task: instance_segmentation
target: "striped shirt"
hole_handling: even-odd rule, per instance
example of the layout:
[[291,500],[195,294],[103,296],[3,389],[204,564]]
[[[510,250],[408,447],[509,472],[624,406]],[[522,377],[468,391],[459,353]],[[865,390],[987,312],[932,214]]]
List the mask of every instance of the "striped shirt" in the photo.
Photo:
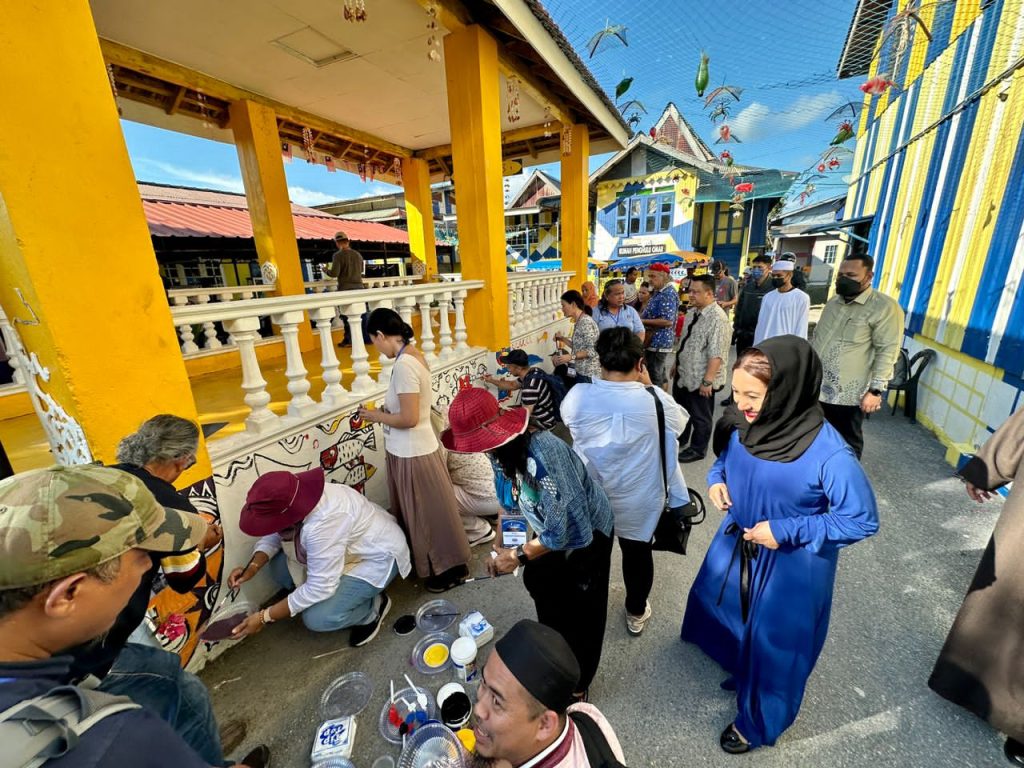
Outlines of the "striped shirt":
[[532,368],[521,381],[521,396],[520,403],[524,406],[532,406],[531,418],[537,425],[546,430],[555,426],[559,418],[555,405],[555,398],[550,385],[543,375],[542,371],[536,368]]

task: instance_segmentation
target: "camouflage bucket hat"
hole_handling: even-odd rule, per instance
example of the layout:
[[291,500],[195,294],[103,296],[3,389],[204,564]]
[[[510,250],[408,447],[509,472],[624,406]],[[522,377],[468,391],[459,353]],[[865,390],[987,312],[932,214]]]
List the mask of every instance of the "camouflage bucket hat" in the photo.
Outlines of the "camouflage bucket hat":
[[120,470],[92,465],[82,465],[25,472],[0,481],[0,589],[20,588],[48,582],[86,570],[113,559],[134,548],[170,553],[188,550],[201,545],[208,525],[198,516],[163,507],[139,479]]

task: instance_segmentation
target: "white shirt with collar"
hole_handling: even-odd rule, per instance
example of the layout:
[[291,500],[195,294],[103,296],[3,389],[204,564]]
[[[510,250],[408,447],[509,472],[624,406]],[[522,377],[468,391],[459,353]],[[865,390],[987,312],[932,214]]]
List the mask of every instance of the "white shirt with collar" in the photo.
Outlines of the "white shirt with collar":
[[[404,534],[393,517],[386,511],[349,486],[336,483],[327,483],[320,501],[303,521],[300,537],[307,556],[304,581],[287,597],[292,617],[335,594],[343,574],[359,579],[379,588],[385,588],[393,566],[397,563],[400,576],[406,577],[411,569],[410,555]],[[260,538],[255,547],[255,552],[262,552],[271,558],[282,549],[282,539],[278,533]],[[289,563],[293,576],[296,569]]]

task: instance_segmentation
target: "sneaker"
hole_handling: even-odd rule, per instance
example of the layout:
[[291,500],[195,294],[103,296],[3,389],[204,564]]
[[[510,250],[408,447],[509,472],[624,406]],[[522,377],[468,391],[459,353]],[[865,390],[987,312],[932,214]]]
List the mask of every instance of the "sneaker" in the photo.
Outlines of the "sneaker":
[[357,626],[352,628],[350,634],[350,647],[360,647],[365,645],[371,641],[378,633],[383,622],[391,607],[391,600],[385,592],[381,593],[382,601],[377,616],[369,623]]
[[631,635],[636,636],[641,635],[647,622],[652,617],[652,608],[649,599],[646,604],[644,613],[640,616],[635,616],[627,612],[626,615],[626,624],[627,630]]
[[493,541],[496,537],[496,533],[493,528],[489,528],[487,532],[474,539],[469,539],[469,545],[473,547]]
[[440,574],[428,577],[425,581],[425,589],[429,592],[436,594],[443,593],[464,583],[469,576],[468,566],[462,565],[456,566]]
[[269,748],[263,744],[254,749],[241,760],[240,764],[249,768],[269,768],[271,764],[271,754]]

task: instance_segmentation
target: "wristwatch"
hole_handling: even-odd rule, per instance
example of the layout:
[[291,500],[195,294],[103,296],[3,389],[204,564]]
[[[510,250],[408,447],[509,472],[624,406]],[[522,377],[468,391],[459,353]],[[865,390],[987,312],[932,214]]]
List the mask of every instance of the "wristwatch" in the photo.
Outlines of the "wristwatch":
[[704,387],[711,387],[714,383],[705,379],[701,379],[701,386]]
[[521,565],[525,565],[529,562],[529,558],[526,553],[523,545],[518,545],[515,549],[515,553],[518,561]]
[[882,390],[875,388],[871,388],[867,390],[868,394],[870,394],[874,396],[882,396],[883,393]]

